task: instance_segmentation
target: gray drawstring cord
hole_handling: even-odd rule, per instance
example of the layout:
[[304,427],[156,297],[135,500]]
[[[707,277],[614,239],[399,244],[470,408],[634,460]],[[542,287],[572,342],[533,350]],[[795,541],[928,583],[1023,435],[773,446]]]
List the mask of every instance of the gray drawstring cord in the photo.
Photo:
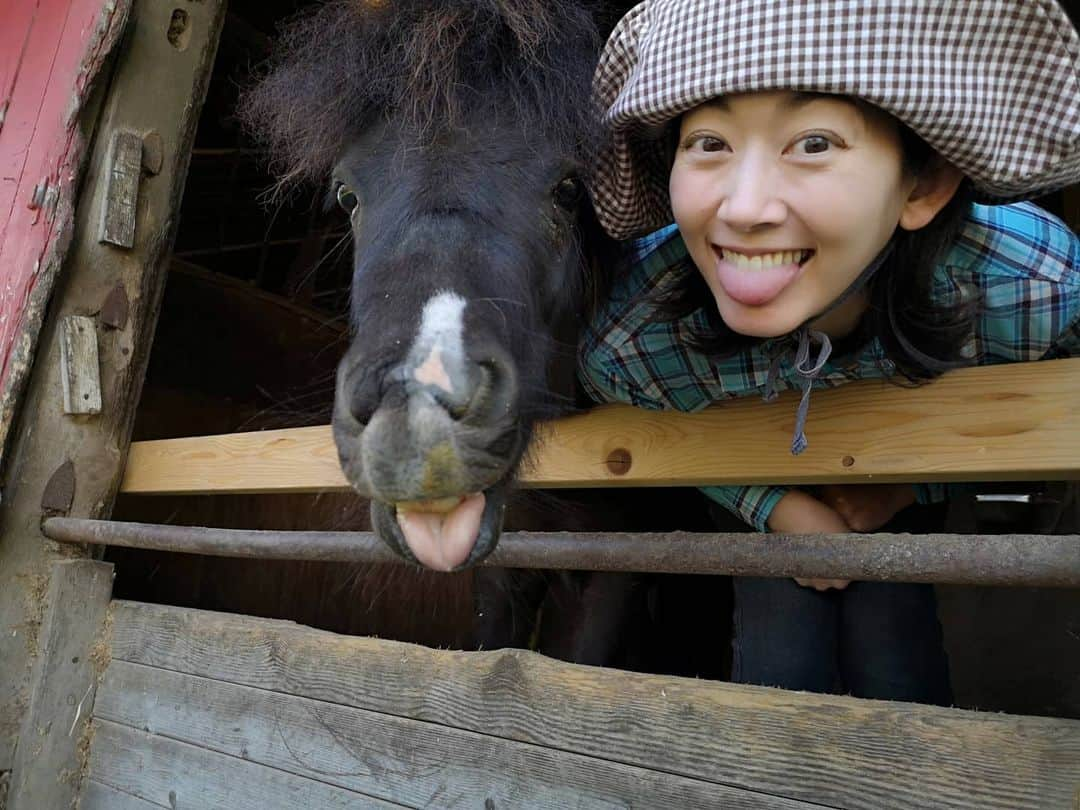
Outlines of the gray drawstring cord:
[[[792,455],[799,455],[804,451],[808,444],[805,434],[805,425],[813,382],[819,375],[831,355],[832,345],[829,336],[823,332],[811,329],[804,325],[794,332],[798,342],[795,355],[794,369],[802,392],[796,415],[796,420],[791,448]],[[764,401],[771,401],[777,397],[776,385],[782,354],[778,354],[771,362],[767,377],[763,397]],[[820,343],[820,349],[815,360],[810,364],[810,345],[812,341]]]
[[[809,323],[822,317],[835,309],[866,284],[882,265],[894,249],[894,241],[890,240],[882,250],[842,294],[823,311],[806,320],[803,324],[790,334],[797,342],[795,354],[794,367],[802,393],[796,414],[796,419],[791,449],[792,455],[800,455],[806,448],[808,443],[805,433],[805,425],[813,382],[818,378],[832,352],[832,345],[829,336],[822,331],[810,329]],[[763,399],[767,402],[777,398],[776,386],[781,360],[787,351],[781,351],[772,358],[764,386]],[[810,345],[813,340],[821,345],[815,360],[810,365]]]

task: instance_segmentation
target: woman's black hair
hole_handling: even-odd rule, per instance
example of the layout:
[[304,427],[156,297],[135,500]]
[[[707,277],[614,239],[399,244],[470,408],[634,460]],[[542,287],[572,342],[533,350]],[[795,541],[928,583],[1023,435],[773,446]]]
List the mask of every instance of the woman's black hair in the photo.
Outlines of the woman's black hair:
[[[957,303],[945,305],[933,300],[933,272],[962,228],[972,204],[972,195],[966,179],[951,199],[929,224],[912,232],[897,227],[890,256],[866,284],[869,305],[855,332],[835,344],[837,357],[862,346],[876,337],[899,376],[886,369],[888,377],[898,383],[915,383],[932,379],[951,367],[966,364],[960,352],[972,330],[981,303],[976,296],[964,295]],[[651,306],[658,320],[669,322],[701,314],[688,328],[688,345],[695,350],[719,360],[758,343],[763,339],[736,333],[721,319],[712,294],[689,255],[673,283],[643,293],[642,303]],[[898,122],[905,171],[917,175],[927,169],[937,156],[933,149],[909,128]],[[676,118],[663,135],[670,167],[677,147],[680,121]]]

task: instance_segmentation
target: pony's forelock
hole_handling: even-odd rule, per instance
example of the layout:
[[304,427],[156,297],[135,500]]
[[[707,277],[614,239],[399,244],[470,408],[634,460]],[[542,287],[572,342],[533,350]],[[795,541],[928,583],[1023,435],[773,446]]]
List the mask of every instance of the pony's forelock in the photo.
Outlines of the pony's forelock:
[[421,143],[446,130],[479,125],[499,114],[541,134],[563,152],[586,161],[596,139],[596,117],[590,102],[591,79],[600,44],[592,7],[582,0],[332,0],[298,16],[284,26],[273,55],[242,99],[238,116],[251,136],[265,147],[280,188],[325,177],[350,140],[377,121],[392,119]]

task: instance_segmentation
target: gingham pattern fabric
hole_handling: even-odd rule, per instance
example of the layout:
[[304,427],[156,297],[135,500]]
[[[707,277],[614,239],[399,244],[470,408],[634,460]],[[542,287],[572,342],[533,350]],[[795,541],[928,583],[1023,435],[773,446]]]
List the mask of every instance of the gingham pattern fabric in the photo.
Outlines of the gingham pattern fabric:
[[592,189],[601,224],[614,238],[624,238],[656,229],[672,221],[667,189],[668,171],[658,127],[710,98],[732,93],[778,89],[850,95],[864,99],[903,121],[971,179],[983,202],[1001,202],[1036,196],[1080,180],[1080,39],[1063,10],[1052,0],[646,0],[628,13],[613,32],[601,57],[593,87],[613,139],[596,166]]
[[[1080,239],[1060,221],[1028,202],[999,206],[974,206],[958,238],[934,274],[934,297],[943,304],[956,303],[966,288],[980,291],[984,304],[965,354],[975,366],[1080,355]],[[695,411],[727,398],[762,394],[772,357],[790,337],[762,341],[725,359],[713,360],[687,347],[688,329],[701,322],[701,311],[671,324],[658,321],[642,298],[677,281],[683,274],[697,272],[674,225],[635,243],[629,267],[623,268],[604,308],[595,316],[583,338],[579,353],[579,375],[590,396],[598,401],[620,401],[644,408]],[[826,388],[863,378],[880,378],[894,369],[876,340],[853,354],[830,358],[813,387]],[[787,489],[782,487],[704,487],[703,492],[763,532],[770,512]],[[781,365],[777,389],[799,387],[789,354]],[[940,485],[921,487],[921,500],[940,499],[944,490]]]

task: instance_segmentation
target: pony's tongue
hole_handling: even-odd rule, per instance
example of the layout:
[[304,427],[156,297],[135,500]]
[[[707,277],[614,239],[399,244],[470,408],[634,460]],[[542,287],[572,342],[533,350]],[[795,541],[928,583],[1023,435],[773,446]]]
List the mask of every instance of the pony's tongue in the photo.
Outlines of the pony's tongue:
[[465,562],[477,542],[485,504],[484,493],[474,493],[463,498],[449,510],[433,511],[426,509],[424,502],[415,502],[404,508],[399,504],[396,511],[397,521],[407,544],[418,561],[429,568],[447,571],[453,570]]
[[734,300],[744,305],[759,306],[769,303],[791,284],[799,274],[802,265],[793,263],[765,268],[751,269],[738,266],[718,255],[716,264],[717,278],[725,293]]

